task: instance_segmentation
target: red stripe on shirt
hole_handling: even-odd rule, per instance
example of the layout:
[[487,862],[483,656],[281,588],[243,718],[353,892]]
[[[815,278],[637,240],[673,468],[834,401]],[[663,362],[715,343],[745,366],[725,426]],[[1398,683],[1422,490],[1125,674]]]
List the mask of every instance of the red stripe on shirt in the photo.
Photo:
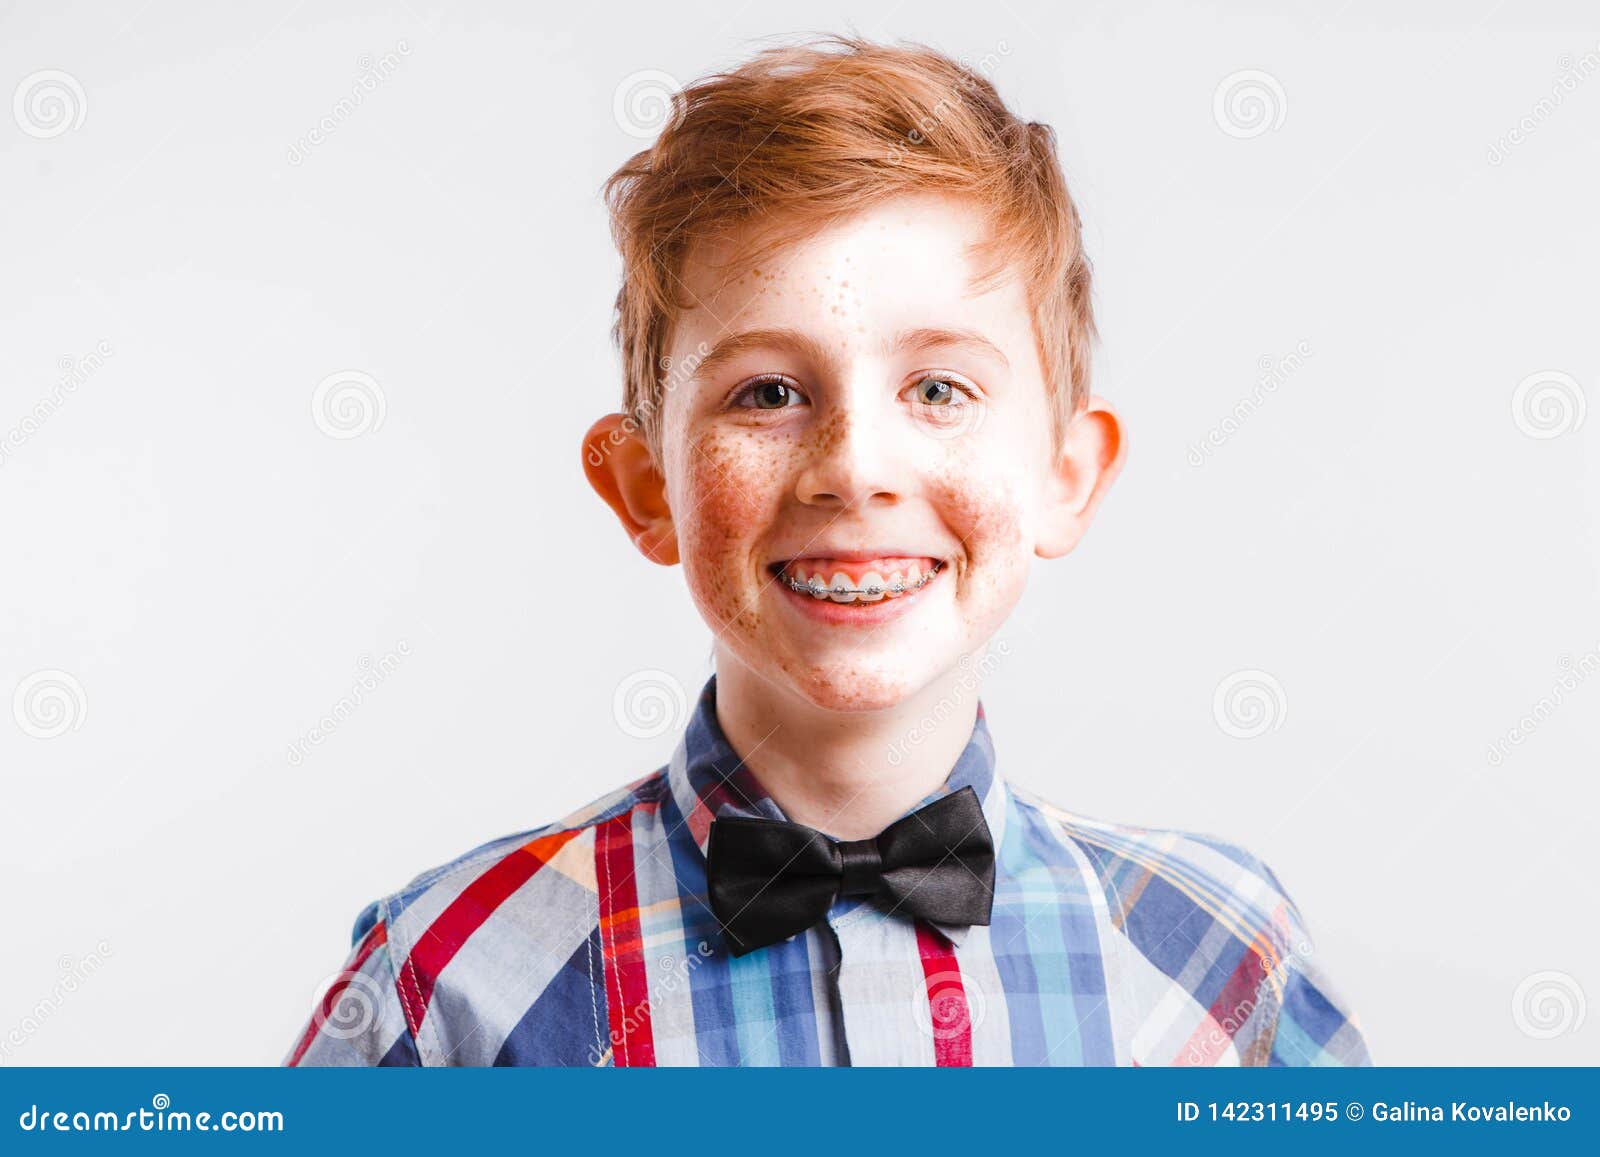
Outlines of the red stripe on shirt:
[[313,1016],[310,1023],[288,1062],[289,1068],[298,1065],[319,1033],[321,1026],[330,1016],[340,996],[376,948],[387,941],[386,924],[380,920],[370,929],[357,948],[351,960],[336,982],[329,987]]
[[[1276,1004],[1274,972],[1285,966],[1268,940],[1258,932],[1252,942],[1242,953],[1234,971],[1230,974],[1208,1010],[1209,1017],[1200,1023],[1173,1064],[1182,1065],[1214,1065],[1235,1042],[1244,1026],[1263,1003],[1269,1005],[1268,1024],[1276,1018],[1270,1014]],[[1270,1034],[1263,1040],[1260,1035],[1246,1043],[1248,1049],[1258,1050],[1263,1043],[1270,1048]],[[1266,1063],[1242,1055],[1239,1059],[1242,1064]]]
[[572,829],[541,836],[495,862],[462,891],[418,938],[398,975],[398,991],[412,1034],[420,1032],[438,977],[469,938],[502,904],[583,829]]
[[613,1063],[617,1067],[656,1065],[635,878],[631,815],[624,813],[600,825],[596,829],[595,856],[599,903],[600,932]]
[[947,938],[918,918],[915,922],[917,942],[927,988],[936,1066],[972,1067],[972,1030],[971,1016],[959,967],[952,945]]

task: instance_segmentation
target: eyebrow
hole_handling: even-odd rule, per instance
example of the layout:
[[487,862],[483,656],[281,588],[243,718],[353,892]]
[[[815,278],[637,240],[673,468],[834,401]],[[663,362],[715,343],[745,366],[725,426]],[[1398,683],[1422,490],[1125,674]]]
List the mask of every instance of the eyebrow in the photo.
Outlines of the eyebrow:
[[[695,366],[694,377],[709,377],[725,364],[752,350],[775,350],[795,353],[817,364],[827,363],[832,356],[825,345],[808,334],[789,328],[759,328],[732,334],[718,342]],[[887,348],[895,354],[941,347],[956,347],[992,357],[1009,371],[1009,360],[998,346],[976,331],[935,327],[924,327],[901,332]]]
[[899,334],[894,346],[895,353],[939,347],[957,347],[994,358],[1009,370],[1009,360],[998,346],[976,331],[939,328],[935,327],[914,329]]
[[830,355],[821,342],[800,331],[788,328],[763,328],[743,331],[731,335],[718,342],[695,366],[694,376],[698,378],[708,377],[726,363],[751,350],[763,349],[793,352],[819,364],[827,361]]

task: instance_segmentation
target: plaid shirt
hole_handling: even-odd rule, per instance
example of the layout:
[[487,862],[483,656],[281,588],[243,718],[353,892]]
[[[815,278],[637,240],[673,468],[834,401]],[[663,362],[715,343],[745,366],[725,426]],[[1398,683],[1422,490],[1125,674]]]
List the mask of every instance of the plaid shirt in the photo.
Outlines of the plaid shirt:
[[970,784],[980,799],[998,851],[992,921],[989,926],[946,926],[887,912],[861,896],[838,900],[823,923],[741,958],[731,954],[707,905],[704,857],[711,820],[718,815],[785,817],[729,745],[715,716],[715,675],[708,680],[669,764],[556,823],[489,843],[369,906],[356,921],[353,950],[285,1061],[291,1065],[1371,1065],[1357,1021],[1328,982],[1297,910],[1270,869],[1243,849],[1210,836],[1105,823],[1065,812],[1001,777],[980,700],[973,733],[944,786],[916,806]]

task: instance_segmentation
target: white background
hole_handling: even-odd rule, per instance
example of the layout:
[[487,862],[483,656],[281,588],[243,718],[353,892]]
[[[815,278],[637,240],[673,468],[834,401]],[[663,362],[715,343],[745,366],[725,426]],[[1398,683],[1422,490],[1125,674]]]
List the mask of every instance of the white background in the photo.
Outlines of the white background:
[[[1599,221],[1600,73],[1550,95],[1600,53],[1600,19],[1591,3],[1102,3],[601,5],[91,4],[30,0],[0,17],[0,434],[13,430],[99,342],[113,351],[0,460],[0,1035],[22,1031],[3,1063],[278,1063],[365,903],[485,839],[545,823],[666,761],[674,735],[635,739],[616,725],[613,692],[634,671],[663,668],[693,694],[707,675],[710,636],[673,570],[640,559],[579,471],[579,435],[621,396],[608,328],[618,272],[597,187],[642,144],[614,97],[650,69],[685,82],[798,30],[924,40],[989,71],[1019,113],[1055,125],[1096,268],[1097,391],[1117,403],[1132,432],[1128,467],[1080,551],[1038,567],[984,696],[1004,772],[1065,807],[1099,818],[1212,832],[1246,845],[1282,877],[1381,1064],[1600,1063],[1600,954],[1592,892],[1600,742]],[[347,369],[371,375],[384,399],[382,425],[339,439],[312,417],[318,382]],[[1236,671],[1266,671],[1282,689],[1263,735],[1239,739],[1218,722],[1216,689]],[[286,756],[371,663],[404,643],[411,654],[297,767]],[[9,100],[43,70],[67,72],[83,92],[63,132]],[[1312,352],[1195,467],[1192,449],[1301,342]],[[1245,69],[1268,73],[1271,128],[1216,108],[1218,86]],[[15,698],[37,672],[66,672],[83,691],[60,722]],[[386,53],[400,62],[318,145],[290,154]],[[1486,755],[1566,673],[1575,686],[1498,765]],[[102,964],[57,1002],[63,967],[105,944]],[[1552,408],[1513,406],[1528,377]]]

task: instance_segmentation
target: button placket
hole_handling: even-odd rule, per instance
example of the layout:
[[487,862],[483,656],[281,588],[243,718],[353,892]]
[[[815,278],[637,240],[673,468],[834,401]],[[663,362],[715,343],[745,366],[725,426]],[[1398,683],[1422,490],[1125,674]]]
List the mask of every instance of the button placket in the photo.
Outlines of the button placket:
[[843,1020],[843,1033],[850,1064],[857,1066],[928,1066],[934,1063],[932,1032],[926,1021],[925,981],[913,922],[885,914],[865,901],[850,910],[827,918],[840,948],[835,978]]

